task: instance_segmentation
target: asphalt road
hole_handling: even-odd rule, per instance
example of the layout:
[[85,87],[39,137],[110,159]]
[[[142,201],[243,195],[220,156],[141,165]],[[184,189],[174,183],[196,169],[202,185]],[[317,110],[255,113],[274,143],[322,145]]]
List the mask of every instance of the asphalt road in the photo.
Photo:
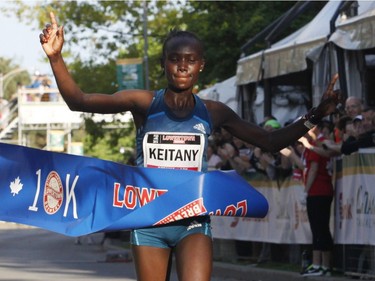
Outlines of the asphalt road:
[[[13,281],[70,281],[93,280],[109,281],[113,280],[132,281],[136,280],[133,262],[115,261],[111,257],[117,253],[125,252],[113,243],[105,243],[104,246],[100,245],[102,234],[92,234],[93,243],[89,245],[84,237],[81,245],[75,245],[75,238],[65,236],[40,229],[14,224],[0,222],[0,280]],[[302,281],[307,279],[294,272],[283,272],[257,268],[251,265],[245,266],[214,262],[214,267],[212,281]],[[349,281],[349,278],[340,278],[330,277],[329,281]],[[173,269],[170,281],[178,281],[175,271]],[[327,279],[320,277],[308,278],[309,281]]]
[[[100,245],[103,235],[99,234],[92,235],[93,243],[87,244],[87,238],[83,237],[80,245],[75,244],[75,238],[62,235],[40,229],[14,224],[0,222],[0,280],[13,281],[64,281],[97,280],[107,281],[112,280],[132,281],[136,279],[133,263],[122,260],[116,262],[116,259],[110,259],[118,253],[122,253],[125,251],[112,243],[105,243],[104,246]],[[229,276],[225,277],[213,277],[212,281],[235,281],[244,279],[236,279]],[[176,274],[173,269],[170,281],[178,281]]]
[[94,280],[135,280],[135,274],[132,263],[116,262],[106,262],[108,252],[113,250],[106,249],[98,244],[102,237],[99,233],[93,236],[95,244],[89,245],[85,243],[76,246],[74,238],[61,235],[39,229],[20,227],[16,225],[10,225],[2,223],[0,227],[0,280],[35,281],[50,280],[63,281]]

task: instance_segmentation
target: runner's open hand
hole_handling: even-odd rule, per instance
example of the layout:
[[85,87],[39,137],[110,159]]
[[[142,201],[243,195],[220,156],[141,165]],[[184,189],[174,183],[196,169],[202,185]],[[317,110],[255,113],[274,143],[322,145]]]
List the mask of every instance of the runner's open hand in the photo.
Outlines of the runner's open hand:
[[323,95],[320,103],[315,110],[314,113],[318,118],[322,118],[330,114],[335,112],[336,110],[337,105],[339,104],[341,100],[341,96],[340,91],[334,91],[333,89],[336,82],[338,78],[338,74],[335,74],[331,80],[329,85],[327,89]]
[[50,15],[51,23],[46,24],[46,25],[42,32],[39,36],[43,49],[48,57],[52,57],[52,56],[60,54],[63,46],[64,40],[64,33],[63,26],[58,26],[55,16],[53,12],[50,12]]

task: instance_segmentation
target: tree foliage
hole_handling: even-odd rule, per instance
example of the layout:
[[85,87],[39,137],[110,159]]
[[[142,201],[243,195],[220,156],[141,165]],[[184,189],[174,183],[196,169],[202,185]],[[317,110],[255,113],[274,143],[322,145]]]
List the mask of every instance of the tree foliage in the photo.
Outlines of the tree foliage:
[[[206,55],[207,64],[205,68],[205,72],[202,76],[202,83],[205,85],[220,81],[235,75],[236,71],[237,61],[241,57],[241,52],[240,48],[248,41],[295,5],[297,1],[192,1],[190,10],[184,9],[184,13],[183,20],[188,23],[188,28],[198,34],[202,38],[205,43]],[[316,13],[324,6],[325,0],[314,4],[312,8],[292,22],[284,32],[279,34],[278,40],[296,30],[311,20]],[[266,47],[265,41],[259,41],[251,50],[255,52]]]
[[[185,29],[195,32],[202,39],[205,44],[206,67],[200,78],[200,88],[206,87],[216,82],[221,81],[235,75],[237,62],[241,55],[241,46],[272,22],[295,5],[296,1],[190,1],[186,0],[176,1],[138,1],[134,0],[124,1],[54,1],[38,2],[38,6],[22,1],[16,1],[14,11],[21,19],[36,20],[41,29],[49,20],[48,11],[54,11],[60,24],[64,25],[66,42],[64,49],[66,53],[70,71],[79,85],[86,92],[114,93],[117,89],[116,72],[116,60],[123,58],[145,57],[144,22],[144,4],[147,3],[147,30],[149,73],[150,89],[156,89],[166,87],[166,80],[161,78],[160,58],[162,43],[170,29],[174,28]],[[90,124],[86,121],[86,128],[89,133],[87,139],[86,148],[92,152],[92,156],[96,156],[107,159],[101,154],[117,153],[120,146],[124,147],[122,142],[130,143],[121,137],[131,133],[122,131],[113,131],[110,135],[98,124]],[[296,30],[307,22],[325,5],[326,1],[317,1],[311,9],[289,25],[287,29],[277,35],[278,40]],[[252,51],[255,52],[265,47],[265,42],[261,41],[254,45]]]
[[114,60],[110,60],[106,63],[98,64],[91,60],[86,62],[82,62],[81,60],[75,60],[69,67],[72,75],[77,82],[80,88],[84,89],[85,92],[92,93],[104,93],[109,94],[113,93],[117,91],[118,87],[116,79],[116,64]]
[[115,128],[108,129],[105,122],[95,122],[90,118],[85,118],[85,128],[86,132],[84,142],[84,148],[85,154],[90,156],[122,163],[128,163],[134,157],[135,139],[135,127],[131,121],[126,127],[120,126],[116,128],[116,124],[120,125],[118,121],[115,120],[111,125]]
[[[161,47],[163,40],[170,29],[175,27],[190,30],[198,34],[205,41],[207,66],[201,76],[200,83],[203,87],[225,79],[235,74],[236,64],[241,55],[240,47],[278,17],[295,5],[296,1],[147,1],[147,11],[149,74],[151,88],[165,87],[165,81],[161,78],[160,59]],[[18,1],[15,11],[22,19],[37,19],[41,29],[45,23],[49,22],[48,11],[53,11],[57,14],[60,24],[64,24],[66,37],[66,45],[71,55],[70,61],[81,61],[92,67],[92,62],[99,64],[106,64],[110,61],[115,61],[120,58],[144,57],[144,42],[143,31],[144,1],[54,1],[45,1],[43,5],[31,5],[26,2]],[[284,32],[279,34],[280,39],[308,22],[322,7],[327,1],[317,1],[312,8],[294,21],[290,25]],[[254,52],[265,47],[264,42],[260,42],[254,46]],[[113,84],[113,80],[107,82]]]

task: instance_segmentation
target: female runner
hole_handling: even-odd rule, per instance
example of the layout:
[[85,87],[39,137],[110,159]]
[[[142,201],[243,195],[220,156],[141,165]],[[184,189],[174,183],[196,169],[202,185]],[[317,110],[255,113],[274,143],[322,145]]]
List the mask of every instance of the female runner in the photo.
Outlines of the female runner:
[[[203,45],[197,36],[187,31],[172,31],[164,41],[161,59],[161,66],[168,83],[167,88],[155,91],[139,90],[139,89],[119,91],[111,95],[96,93],[86,93],[79,88],[68,71],[61,53],[64,41],[64,31],[62,26],[58,26],[55,16],[50,14],[51,23],[47,25],[40,35],[40,41],[48,58],[61,94],[71,110],[96,113],[116,113],[130,111],[137,129],[137,165],[145,167],[192,169],[205,172],[207,168],[206,150],[208,137],[214,129],[222,127],[238,138],[270,152],[278,151],[292,143],[302,136],[322,118],[335,111],[338,98],[333,91],[333,86],[337,78],[335,76],[324,95],[321,103],[298,121],[284,128],[270,132],[243,120],[233,111],[222,103],[209,100],[202,100],[193,93],[193,89],[205,65]],[[209,281],[212,269],[212,240],[209,217],[203,216],[185,219],[162,226],[133,230],[131,236],[132,248],[138,281],[163,281],[167,278],[169,256],[173,248],[175,254],[177,273],[180,281]],[[194,141],[190,143],[186,141],[185,150],[199,151],[188,161],[170,161],[170,159],[156,159],[147,150],[154,145],[152,140],[163,136]],[[167,152],[174,148],[174,144],[158,142],[157,148]]]

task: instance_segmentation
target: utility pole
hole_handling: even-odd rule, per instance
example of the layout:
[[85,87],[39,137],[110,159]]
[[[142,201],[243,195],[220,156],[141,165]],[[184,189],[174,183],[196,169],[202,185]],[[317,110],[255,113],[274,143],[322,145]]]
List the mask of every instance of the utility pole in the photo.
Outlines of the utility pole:
[[143,3],[143,27],[144,47],[144,60],[145,74],[144,72],[145,78],[145,86],[146,90],[149,90],[150,86],[149,85],[149,70],[148,51],[148,39],[147,16],[147,0],[144,0]]

